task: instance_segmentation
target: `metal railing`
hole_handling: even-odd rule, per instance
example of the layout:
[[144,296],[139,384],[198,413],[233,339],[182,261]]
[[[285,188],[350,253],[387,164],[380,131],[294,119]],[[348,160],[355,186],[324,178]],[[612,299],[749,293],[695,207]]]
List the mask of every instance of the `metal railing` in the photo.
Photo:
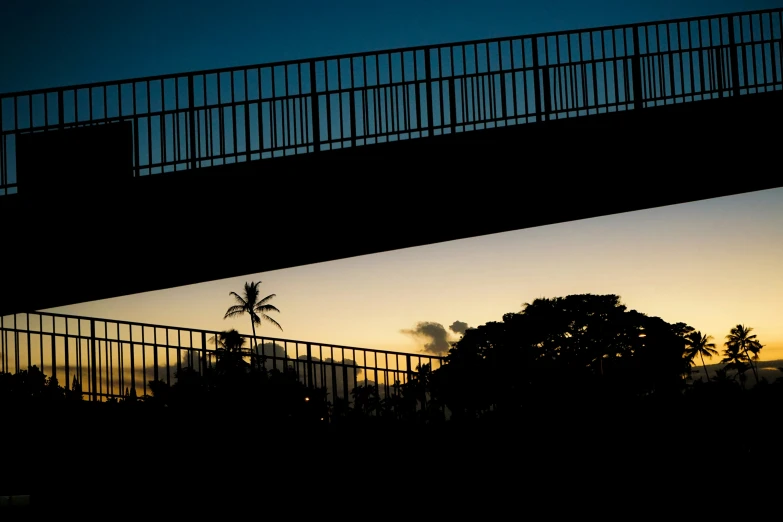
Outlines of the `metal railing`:
[[37,90],[0,95],[0,195],[17,193],[16,143],[18,134],[124,121],[132,123],[134,177],[318,151],[570,117],[778,90],[783,86],[782,8],[759,11],[398,49]]
[[[84,394],[89,400],[98,401],[124,397],[132,388],[138,397],[149,394],[149,380],[160,380],[173,385],[176,381],[176,372],[187,366],[202,374],[206,366],[215,364],[216,339],[220,332],[214,331],[37,312],[0,317],[0,372],[15,373],[35,365],[48,376],[56,378],[61,386],[70,388],[74,378],[78,381]],[[444,364],[444,357],[377,350],[242,334],[256,354],[265,356],[266,369],[292,367],[303,384],[325,389],[332,404],[336,397],[350,401],[352,389],[364,384],[377,385],[380,399],[392,395],[395,382],[407,383],[420,365],[430,364],[433,371]]]

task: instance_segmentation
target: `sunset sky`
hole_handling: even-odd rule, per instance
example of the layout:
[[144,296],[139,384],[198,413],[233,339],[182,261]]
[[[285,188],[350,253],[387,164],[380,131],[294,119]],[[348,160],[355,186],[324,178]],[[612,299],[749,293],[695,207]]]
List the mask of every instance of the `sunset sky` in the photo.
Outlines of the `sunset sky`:
[[262,295],[277,294],[273,302],[282,312],[274,315],[284,328],[283,334],[267,323],[258,332],[263,335],[389,350],[419,352],[436,339],[405,334],[420,322],[437,322],[447,331],[456,320],[474,326],[502,318],[503,313],[519,311],[522,304],[539,297],[554,297],[577,293],[615,293],[629,308],[673,322],[682,321],[714,337],[721,348],[727,332],[739,322],[754,328],[764,346],[762,360],[783,358],[783,188],[735,196],[517,231],[246,276],[185,287],[53,309],[63,313],[214,329],[236,328],[244,332],[251,331],[248,319],[222,320],[225,311],[232,303],[228,292],[241,290],[244,281],[261,280]]
[[[266,273],[50,310],[63,313],[212,329],[236,328],[249,333],[248,320],[223,321],[223,313],[230,304],[229,291],[240,291],[244,281],[262,280],[262,294],[275,293],[283,334],[264,324],[261,334],[355,346],[415,352],[438,340],[404,333],[422,322],[440,323],[444,335],[456,320],[474,326],[498,319],[538,297],[554,297],[577,293],[615,293],[628,307],[672,322],[683,321],[714,337],[719,345],[731,327],[741,322],[754,328],[763,344],[762,359],[783,359],[783,189],[500,234]],[[505,0],[464,1],[328,2],[198,2],[137,0],[133,2],[5,0],[0,6],[0,63],[0,92],[12,91],[396,47],[778,7],[775,1],[701,0],[586,1],[558,0],[536,3]],[[445,192],[433,201],[447,202],[460,196]]]

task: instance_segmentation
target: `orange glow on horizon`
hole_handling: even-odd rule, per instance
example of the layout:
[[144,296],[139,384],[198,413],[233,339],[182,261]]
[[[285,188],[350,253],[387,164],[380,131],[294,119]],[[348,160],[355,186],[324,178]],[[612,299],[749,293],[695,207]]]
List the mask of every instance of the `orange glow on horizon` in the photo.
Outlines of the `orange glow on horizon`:
[[251,329],[247,317],[224,321],[222,317],[231,302],[228,292],[240,290],[246,281],[261,280],[262,295],[277,293],[274,303],[282,312],[275,315],[285,332],[262,325],[257,334],[419,354],[427,340],[400,333],[425,320],[442,324],[450,342],[459,338],[447,328],[458,320],[473,326],[501,320],[504,313],[520,311],[522,303],[538,298],[583,293],[619,295],[627,307],[672,323],[682,321],[713,337],[720,351],[728,331],[739,323],[751,326],[764,346],[760,360],[783,359],[783,188],[529,229],[287,269],[54,309],[58,312],[218,330],[235,328],[246,334]]

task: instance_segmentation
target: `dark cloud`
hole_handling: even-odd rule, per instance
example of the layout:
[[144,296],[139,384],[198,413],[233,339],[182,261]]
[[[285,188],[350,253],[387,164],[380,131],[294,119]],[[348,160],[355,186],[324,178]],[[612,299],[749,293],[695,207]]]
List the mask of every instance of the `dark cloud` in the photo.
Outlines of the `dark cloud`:
[[[329,400],[334,400],[335,397],[345,398],[346,394],[350,399],[350,392],[359,381],[359,377],[362,373],[364,369],[358,367],[355,361],[350,359],[338,360],[327,358],[322,361],[314,356],[312,359],[312,373],[313,383],[315,387],[322,388],[326,390]],[[306,374],[306,355],[298,358],[296,362],[300,373],[300,378],[304,381]]]
[[261,354],[268,357],[276,357],[283,358],[286,356],[286,352],[285,348],[281,345],[274,342],[266,342],[256,346],[257,351]]
[[442,324],[433,322],[420,322],[412,329],[405,329],[401,330],[402,333],[427,340],[424,346],[424,352],[436,355],[442,355],[449,351],[450,346],[448,338],[448,333]]
[[468,328],[468,324],[464,322],[457,320],[451,325],[450,325],[449,329],[455,333],[463,335]]
[[355,372],[358,376],[363,372],[362,368],[357,367],[357,363],[352,359],[336,360],[331,358],[327,358],[323,361],[329,364],[333,362],[339,364],[338,368],[339,372],[343,365],[347,366],[350,372]]
[[280,371],[284,370],[284,366],[293,367],[293,360],[287,354],[285,347],[275,342],[265,342],[256,346],[256,351],[265,357],[264,366],[267,370],[275,369]]

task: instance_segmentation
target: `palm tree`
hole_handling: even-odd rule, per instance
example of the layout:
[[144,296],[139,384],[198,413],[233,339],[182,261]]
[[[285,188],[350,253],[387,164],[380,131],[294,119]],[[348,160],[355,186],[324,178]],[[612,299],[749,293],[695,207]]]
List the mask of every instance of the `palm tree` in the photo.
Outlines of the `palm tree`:
[[216,347],[215,353],[217,357],[219,367],[229,369],[242,367],[244,357],[248,355],[252,356],[252,351],[248,351],[244,348],[245,340],[237,330],[234,329],[221,332],[209,339]]
[[755,334],[749,335],[753,328],[739,324],[730,330],[730,334],[726,336],[727,355],[731,352],[742,354],[744,360],[748,362],[753,372],[757,384],[759,380],[757,369],[753,362],[758,359],[758,355],[762,347]]
[[704,358],[705,355],[710,358],[718,354],[715,344],[710,342],[713,338],[708,335],[704,335],[699,331],[693,331],[685,336],[686,346],[686,350],[685,354],[690,365],[693,365],[695,356],[699,354],[705,373],[707,383],[710,379]]
[[738,378],[744,390],[746,379],[745,373],[749,367],[746,363],[746,354],[739,349],[738,345],[726,343],[726,347],[724,350],[724,357],[720,362],[725,364],[724,370],[736,370],[735,380]]
[[261,281],[255,282],[245,283],[244,288],[243,295],[241,296],[235,292],[230,292],[230,296],[234,297],[236,301],[235,305],[230,306],[224,316],[224,319],[240,316],[246,313],[250,316],[251,320],[252,335],[255,343],[256,333],[255,328],[256,324],[260,325],[263,319],[275,325],[282,331],[281,325],[274,319],[267,314],[270,312],[280,312],[274,305],[268,304],[271,299],[275,297],[275,293],[259,300],[259,288]]

